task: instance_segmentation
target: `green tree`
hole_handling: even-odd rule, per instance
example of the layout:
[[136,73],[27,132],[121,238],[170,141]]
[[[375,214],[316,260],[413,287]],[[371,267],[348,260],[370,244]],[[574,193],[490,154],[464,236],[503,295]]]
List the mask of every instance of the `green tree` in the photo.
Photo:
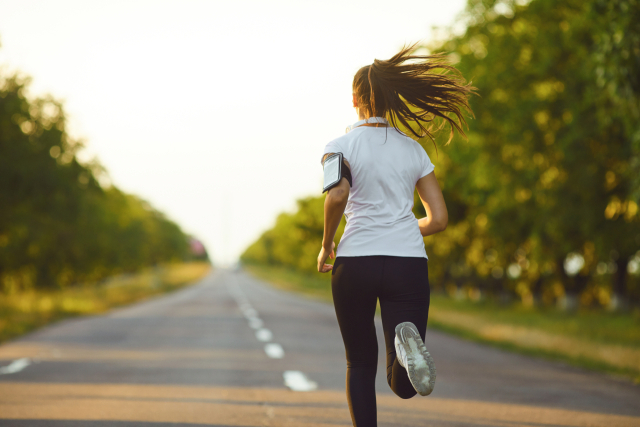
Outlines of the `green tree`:
[[65,115],[61,104],[49,97],[30,100],[24,95],[30,79],[15,75],[0,77],[0,290],[10,291],[22,288],[66,286],[83,281],[97,281],[111,274],[130,271],[163,262],[190,257],[187,237],[177,225],[139,198],[124,193],[114,187],[103,189],[95,178],[103,170],[97,162],[82,165],[75,156],[82,144],[72,139],[66,131]]
[[[465,252],[466,264],[474,269],[476,282],[488,277],[489,267],[503,269],[513,264],[512,271],[521,273],[515,280],[503,281],[502,287],[512,288],[526,298],[545,289],[552,290],[560,282],[568,292],[583,293],[593,281],[599,262],[616,261],[614,284],[621,293],[629,290],[625,285],[627,262],[639,245],[634,236],[639,236],[637,203],[629,198],[633,191],[629,172],[633,149],[630,134],[625,132],[618,119],[604,120],[599,102],[607,95],[597,80],[597,71],[603,57],[593,54],[602,35],[593,31],[598,25],[591,13],[598,2],[569,1],[560,4],[546,0],[537,0],[523,6],[513,2],[470,0],[467,9],[467,31],[461,36],[451,38],[435,49],[455,52],[459,61],[456,66],[479,88],[481,97],[471,100],[477,119],[472,123],[469,140],[447,147],[451,168],[445,168],[444,191],[448,199],[461,200],[470,233]],[[580,253],[585,262],[578,275],[568,278],[563,267],[569,252]],[[613,14],[610,19],[624,19]]]

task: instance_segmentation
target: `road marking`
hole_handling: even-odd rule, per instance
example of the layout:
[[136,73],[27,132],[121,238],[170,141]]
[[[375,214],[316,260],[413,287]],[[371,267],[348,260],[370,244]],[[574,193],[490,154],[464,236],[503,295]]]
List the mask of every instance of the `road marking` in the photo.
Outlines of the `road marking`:
[[256,317],[251,317],[253,318],[249,318],[249,326],[253,329],[258,329],[262,328],[263,324],[263,322],[260,318]]
[[252,308],[248,308],[243,311],[244,315],[247,319],[254,317],[257,317],[258,314],[256,310]]
[[284,379],[284,384],[293,391],[312,391],[318,389],[317,383],[309,380],[303,372],[299,371],[285,371],[283,375]]
[[275,359],[280,359],[284,357],[284,351],[281,345],[280,345],[276,343],[269,343],[265,345],[264,350],[268,357]]
[[28,358],[21,358],[14,361],[8,365],[0,368],[0,374],[11,374],[19,372],[31,364],[31,360]]
[[256,330],[256,337],[259,341],[263,342],[267,342],[272,340],[273,336],[272,332],[269,329],[263,328]]
[[[273,339],[273,334],[269,329],[263,328],[264,322],[258,317],[258,313],[251,305],[242,290],[236,285],[231,285],[228,281],[226,286],[244,316],[248,321],[250,327],[256,330],[255,335],[257,340],[263,342],[267,342],[264,349],[267,356],[274,359],[282,359],[284,356],[284,351],[281,345],[274,343],[267,343]],[[309,387],[297,377],[294,376],[294,384],[298,387]],[[299,372],[297,371],[286,371],[289,372]],[[309,384],[316,384],[310,381]],[[302,373],[298,373],[300,374],[306,379]]]

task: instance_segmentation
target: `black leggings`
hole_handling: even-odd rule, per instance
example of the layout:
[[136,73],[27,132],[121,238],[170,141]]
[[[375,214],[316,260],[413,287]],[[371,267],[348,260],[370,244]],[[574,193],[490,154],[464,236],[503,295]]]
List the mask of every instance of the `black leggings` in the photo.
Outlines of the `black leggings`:
[[428,262],[426,258],[385,256],[364,256],[360,257],[337,257],[332,272],[332,292],[337,317],[346,350],[347,368],[346,382],[348,402],[354,427],[375,427],[377,423],[375,384],[378,354],[378,348],[374,320],[377,300],[380,300],[381,314],[387,354],[387,381],[394,393],[404,399],[412,398],[416,392],[409,380],[406,370],[397,362],[394,341],[396,324],[409,321],[415,324],[424,341],[426,331],[430,294],[428,275]]

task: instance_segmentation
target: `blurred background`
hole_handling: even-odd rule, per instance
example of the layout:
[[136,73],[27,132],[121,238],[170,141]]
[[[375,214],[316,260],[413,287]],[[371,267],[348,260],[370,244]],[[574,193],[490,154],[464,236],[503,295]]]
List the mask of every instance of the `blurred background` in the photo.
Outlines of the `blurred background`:
[[[212,260],[215,265],[232,265],[239,260],[256,274],[289,283],[292,289],[326,295],[327,278],[314,272],[323,234],[320,150],[357,119],[351,104],[351,80],[359,67],[392,56],[403,44],[419,41],[421,53],[443,51],[479,92],[470,102],[476,117],[469,120],[468,139],[456,138],[446,146],[447,137],[420,141],[431,157],[448,206],[450,224],[445,232],[425,238],[435,307],[432,325],[485,340],[515,343],[519,334],[491,336],[464,328],[452,313],[498,313],[503,322],[622,347],[621,357],[592,359],[583,364],[640,376],[640,34],[640,2],[636,0],[511,0],[397,1],[393,6],[381,1],[125,1],[99,3],[67,0],[4,2],[0,5],[0,284],[5,300],[20,294],[7,312],[61,312],[89,312],[109,306],[82,297],[33,297],[35,290],[76,289],[146,271],[147,287],[178,286],[206,270],[202,268],[173,281],[165,279],[167,265]],[[544,342],[534,351],[577,359],[569,349],[561,356]],[[416,195],[415,215],[426,215]]]

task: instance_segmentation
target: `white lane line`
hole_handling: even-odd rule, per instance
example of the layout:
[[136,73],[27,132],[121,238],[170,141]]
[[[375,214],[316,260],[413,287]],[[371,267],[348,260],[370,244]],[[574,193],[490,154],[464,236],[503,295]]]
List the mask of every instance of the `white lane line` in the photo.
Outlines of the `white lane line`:
[[256,310],[252,308],[250,308],[243,310],[243,312],[244,316],[248,319],[253,317],[257,317],[258,315],[257,311]]
[[[227,284],[228,290],[246,319],[248,320],[249,325],[252,329],[256,330],[255,335],[257,340],[263,342],[267,342],[264,348],[264,350],[267,356],[274,359],[282,359],[284,356],[284,351],[281,345],[274,343],[269,343],[273,338],[273,333],[269,330],[263,327],[264,323],[258,316],[258,312],[253,308],[241,289],[235,285]],[[290,371],[294,373],[298,371]]]
[[249,321],[249,326],[253,329],[258,329],[262,328],[264,324],[262,320],[260,318],[256,317],[253,317],[248,319]]
[[269,343],[265,345],[264,350],[268,357],[275,359],[280,359],[284,357],[284,351],[281,345],[280,345],[276,343]]
[[31,364],[31,360],[28,358],[21,358],[14,361],[8,365],[0,368],[0,374],[11,374],[19,372]]
[[284,379],[284,384],[293,391],[312,391],[318,389],[317,383],[309,380],[303,372],[299,371],[285,371],[283,375]]
[[273,336],[272,332],[269,329],[263,328],[257,330],[255,335],[258,340],[262,342],[268,342],[272,340]]

